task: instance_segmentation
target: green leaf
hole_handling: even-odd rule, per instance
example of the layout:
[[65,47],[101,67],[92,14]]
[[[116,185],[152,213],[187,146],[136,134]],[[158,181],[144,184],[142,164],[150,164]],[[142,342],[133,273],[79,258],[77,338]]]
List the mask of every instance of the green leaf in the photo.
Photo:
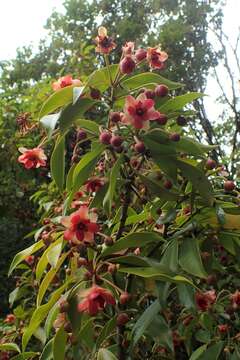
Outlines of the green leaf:
[[114,196],[116,190],[117,178],[119,175],[120,168],[123,161],[123,155],[121,155],[117,160],[114,165],[110,173],[109,180],[109,185],[108,190],[104,198],[103,202],[103,206],[108,208],[109,214],[111,211],[112,207],[112,203]]
[[86,98],[81,98],[73,105],[71,104],[64,108],[61,113],[59,119],[59,125],[61,133],[64,134],[72,125],[75,121],[82,118],[85,112],[91,108],[96,102],[97,101],[92,99]]
[[68,336],[63,327],[61,327],[57,332],[53,340],[53,360],[64,360],[65,358],[65,350]]
[[106,247],[102,252],[101,257],[118,252],[125,249],[136,247],[141,247],[146,245],[150,243],[163,241],[163,238],[158,233],[154,232],[138,232],[140,233],[135,232],[137,233],[132,233],[126,236],[121,238],[117,241],[111,246]]
[[18,346],[14,343],[3,343],[5,344],[0,344],[0,350],[5,351],[14,351],[19,353],[21,352]]
[[22,353],[13,357],[11,357],[11,360],[23,360],[36,358],[36,356],[39,356],[39,353],[35,352],[25,352],[23,353]]
[[178,268],[178,241],[179,240],[175,239],[171,241],[171,243],[167,246],[166,250],[165,250],[161,260],[160,263],[161,264],[167,267],[167,265],[172,272],[177,272]]
[[160,270],[160,266],[158,267],[136,267],[138,268],[131,267],[125,268],[127,267],[121,267],[121,265],[118,271],[120,272],[132,274],[141,277],[149,279],[160,280],[166,281],[174,283],[186,283],[191,285],[194,286],[194,284],[187,278],[181,275],[172,275],[171,271],[169,269],[169,273],[165,273]]
[[40,119],[40,121],[43,126],[46,130],[48,134],[48,139],[50,139],[55,128],[60,115],[60,113],[58,113],[54,114],[46,115]]
[[98,349],[107,337],[112,333],[116,326],[116,317],[117,316],[113,317],[108,321],[106,323],[102,329],[96,341],[96,349]]
[[183,270],[191,274],[201,278],[206,278],[207,274],[203,266],[201,258],[197,239],[193,238],[184,238],[180,246],[180,248],[179,263]]
[[201,360],[209,360],[209,359],[213,360],[217,360],[222,352],[222,349],[224,345],[224,343],[223,341],[219,341],[219,342],[215,344],[208,347],[206,351],[204,351],[198,359]]
[[195,301],[195,295],[193,287],[183,284],[178,284],[177,287],[178,290],[180,303],[185,307],[189,309],[194,309],[196,304]]
[[104,197],[105,197],[106,193],[108,189],[108,183],[105,183],[96,193],[94,197],[89,206],[89,208],[93,208],[95,207],[100,208],[102,206]]
[[17,266],[20,263],[28,256],[36,252],[41,249],[44,245],[43,241],[41,239],[40,241],[36,243],[22,251],[16,254],[10,266],[9,273],[8,271],[8,276],[10,276],[13,271]]
[[75,168],[73,174],[73,191],[77,191],[80,187],[88,178],[94,169],[98,160],[102,153],[105,147],[104,145],[100,144],[98,144],[93,150],[82,157],[82,158]]
[[91,318],[84,323],[80,330],[78,338],[79,338],[81,342],[83,341],[86,346],[91,350],[93,349],[95,344],[94,333],[94,320]]
[[55,246],[52,246],[48,252],[47,253],[47,258],[50,265],[54,268],[58,267],[57,266],[58,261],[62,250],[63,242],[63,237],[59,237],[61,238],[59,239],[55,242]]
[[37,307],[39,307],[40,306],[46,292],[49,287],[50,284],[54,278],[59,269],[67,257],[68,257],[69,253],[67,252],[68,253],[64,253],[58,261],[57,264],[57,266],[48,271],[40,285],[37,297]]
[[177,160],[176,162],[177,166],[181,169],[183,176],[191,182],[196,190],[198,191],[201,196],[208,204],[212,205],[213,199],[213,191],[211,183],[209,181],[202,170],[182,160]]
[[24,331],[22,339],[22,346],[24,352],[30,339],[43,320],[46,318],[50,310],[60,297],[62,293],[68,285],[68,282],[64,282],[66,283],[53,292],[49,302],[41,306],[35,310],[31,318],[29,325]]
[[168,213],[162,215],[162,217],[161,215],[157,221],[158,224],[164,224],[169,223],[175,220],[177,216],[177,213],[175,208],[171,208],[166,212]]
[[155,300],[144,312],[139,318],[133,327],[132,332],[132,336],[133,346],[135,345],[144,333],[148,327],[149,327],[153,320],[159,312],[161,308],[160,304],[158,300]]
[[40,111],[39,118],[40,119],[44,116],[55,111],[57,109],[65,105],[70,104],[73,100],[73,88],[72,86],[68,86],[52,94],[43,105]]
[[67,175],[66,184],[66,189],[67,191],[71,191],[73,178],[73,174],[76,167],[76,166],[75,162],[71,167]]
[[175,201],[178,199],[179,195],[176,193],[171,192],[162,187],[155,181],[146,176],[138,174],[140,178],[152,195],[156,196],[163,200],[171,201]]
[[53,179],[60,190],[63,190],[64,186],[65,178],[65,136],[59,136],[56,142],[51,158],[50,162],[51,172]]
[[143,73],[132,76],[123,81],[121,81],[121,85],[126,89],[128,90],[132,90],[140,88],[148,85],[149,84],[162,84],[167,85],[170,90],[171,90],[183,87],[183,85],[179,83],[173,82],[167,79],[156,73],[152,72],[145,72],[147,73]]
[[157,314],[153,319],[146,332],[152,338],[156,339],[157,343],[165,347],[168,347],[172,352],[173,350],[172,331],[163,317]]
[[161,113],[166,113],[173,112],[179,110],[180,110],[186,105],[199,98],[204,96],[204,94],[196,92],[191,92],[193,93],[187,93],[183,95],[177,96],[169,100],[163,105],[158,109]]
[[59,314],[59,305],[57,301],[54,306],[51,309],[48,314],[44,325],[44,329],[46,336],[46,338],[48,338],[51,332],[53,324],[56,319],[58,314]]
[[218,204],[216,204],[216,213],[218,221],[221,225],[224,225],[226,222],[225,213],[222,207]]
[[189,360],[195,360],[199,359],[202,354],[206,351],[207,347],[207,346],[208,345],[204,344],[193,352]]
[[110,70],[111,78],[114,79],[117,73],[118,69],[118,64],[114,64],[109,66],[109,68],[105,67],[95,71],[90,75],[88,79],[85,87],[91,87],[99,90],[103,92],[108,89],[111,85],[111,83],[109,77],[109,72]]
[[104,348],[103,348],[98,351],[97,360],[117,360],[117,357],[110,351]]
[[55,339],[51,339],[45,346],[39,360],[52,360],[53,358],[53,340]]
[[80,120],[76,120],[75,123],[78,127],[79,126],[87,131],[96,135],[97,136],[98,136],[100,131],[99,130],[99,125],[95,122],[91,120],[83,119],[78,119]]

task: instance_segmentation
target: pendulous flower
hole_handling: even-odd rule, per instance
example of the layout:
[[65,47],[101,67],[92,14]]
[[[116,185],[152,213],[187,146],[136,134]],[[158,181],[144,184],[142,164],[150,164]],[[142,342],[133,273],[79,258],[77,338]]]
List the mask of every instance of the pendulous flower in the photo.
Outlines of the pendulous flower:
[[97,219],[97,214],[93,212],[89,212],[89,208],[85,205],[81,205],[80,208],[69,216],[63,217],[60,222],[67,228],[64,232],[64,238],[72,244],[74,245],[78,245],[82,242],[93,243],[94,239],[94,234],[99,231],[99,225],[96,223]]
[[97,313],[103,310],[107,305],[111,305],[114,306],[116,302],[111,292],[104,288],[94,285],[93,287],[87,290],[83,291],[80,295],[80,296],[83,300],[78,304],[78,311],[87,313],[92,316],[98,315],[97,314]]
[[27,149],[23,147],[22,147],[18,150],[23,154],[18,157],[18,162],[23,163],[25,168],[28,169],[34,168],[45,167],[47,158],[43,150],[44,149],[39,148]]
[[216,295],[215,290],[208,290],[210,291],[202,292],[197,292],[195,297],[197,306],[199,310],[204,311],[206,311],[215,303],[216,299]]
[[155,110],[154,105],[154,101],[151,99],[147,99],[146,95],[142,92],[136,99],[130,95],[127,96],[126,99],[124,110],[124,115],[121,120],[125,123],[133,125],[136,129],[143,129],[141,128],[148,129],[149,127],[149,121],[151,120],[155,120],[159,118],[160,114],[159,112]]
[[168,58],[168,54],[160,49],[159,47],[155,47],[153,48],[149,47],[147,50],[147,60],[149,64],[152,69],[163,69],[164,67],[164,63]]

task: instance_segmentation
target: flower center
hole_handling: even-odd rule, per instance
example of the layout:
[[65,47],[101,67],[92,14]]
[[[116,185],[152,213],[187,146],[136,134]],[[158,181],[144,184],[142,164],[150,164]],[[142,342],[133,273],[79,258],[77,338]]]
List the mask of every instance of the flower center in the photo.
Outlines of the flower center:
[[136,109],[136,114],[140,116],[142,116],[145,112],[146,111],[142,108],[140,107]]
[[100,43],[102,47],[107,48],[111,46],[112,39],[108,37],[103,37],[105,38],[101,40]]
[[85,224],[81,222],[77,224],[77,231],[83,231],[87,229],[87,228],[86,224]]

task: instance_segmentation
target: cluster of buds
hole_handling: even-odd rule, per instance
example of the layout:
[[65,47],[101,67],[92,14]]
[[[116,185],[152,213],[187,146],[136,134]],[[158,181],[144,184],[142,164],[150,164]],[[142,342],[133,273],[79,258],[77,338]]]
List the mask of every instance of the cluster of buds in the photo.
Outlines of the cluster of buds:
[[21,113],[17,116],[16,121],[17,125],[19,126],[20,130],[23,134],[25,133],[31,128],[30,123],[30,118],[31,114],[28,112],[23,112],[25,113]]

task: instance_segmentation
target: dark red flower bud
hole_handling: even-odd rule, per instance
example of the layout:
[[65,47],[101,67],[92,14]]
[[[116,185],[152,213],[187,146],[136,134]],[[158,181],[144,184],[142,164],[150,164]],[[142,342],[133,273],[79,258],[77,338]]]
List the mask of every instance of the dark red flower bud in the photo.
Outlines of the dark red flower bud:
[[224,190],[228,192],[231,191],[233,191],[235,189],[235,185],[233,181],[227,180],[226,182],[225,180],[224,186]]
[[129,317],[127,313],[120,313],[117,317],[117,325],[119,326],[123,326],[129,321]]
[[139,153],[144,153],[145,151],[145,147],[144,143],[139,141],[140,142],[137,142],[134,146],[135,151]]
[[77,133],[77,141],[79,141],[83,140],[87,138],[87,134],[85,130],[79,130]]
[[141,48],[139,48],[138,50],[137,48],[135,55],[137,62],[139,62],[143,60],[147,57],[147,51],[145,49]]
[[114,274],[117,270],[117,265],[115,264],[110,264],[108,267],[108,271],[110,274]]
[[150,90],[145,90],[144,93],[148,99],[154,99],[156,95],[155,92],[156,91]]
[[181,115],[179,116],[178,116],[176,120],[177,124],[177,125],[181,126],[185,126],[187,123],[187,121],[185,117]]
[[215,168],[217,164],[216,163],[214,160],[209,158],[208,160],[207,158],[206,164],[206,168],[209,170],[211,170]]
[[117,153],[122,153],[124,149],[124,147],[122,146],[118,146],[120,147],[116,147],[115,150]]
[[113,135],[110,142],[113,147],[117,147],[121,146],[122,142],[123,142],[123,138],[117,135]]
[[120,62],[120,72],[123,74],[129,74],[134,71],[136,65],[132,57],[131,56],[127,56],[123,58]]
[[114,123],[117,123],[121,121],[121,114],[118,112],[111,112],[109,115],[110,121]]
[[79,267],[82,266],[86,266],[88,263],[87,259],[83,258],[84,257],[79,257],[77,261]]
[[108,236],[106,237],[105,237],[104,241],[105,245],[109,246],[113,245],[113,241],[112,237]]
[[171,189],[172,187],[172,182],[170,180],[166,180],[163,185],[165,185],[163,186],[167,189]]
[[100,90],[92,88],[91,88],[90,92],[90,96],[93,97],[91,98],[97,100],[101,98],[101,94]]
[[112,134],[110,132],[104,131],[100,134],[99,138],[100,142],[106,145],[109,145],[112,137]]
[[166,115],[165,114],[161,114],[160,112],[160,115],[158,119],[156,120],[158,124],[162,125],[166,125],[168,119]]
[[180,139],[180,135],[177,133],[171,133],[169,136],[169,138],[171,141],[178,142]]
[[122,305],[124,305],[130,301],[131,297],[131,295],[127,292],[125,292],[121,294],[119,299],[119,303]]
[[168,95],[169,89],[166,85],[159,85],[155,88],[155,92],[156,96],[160,97],[164,97]]

